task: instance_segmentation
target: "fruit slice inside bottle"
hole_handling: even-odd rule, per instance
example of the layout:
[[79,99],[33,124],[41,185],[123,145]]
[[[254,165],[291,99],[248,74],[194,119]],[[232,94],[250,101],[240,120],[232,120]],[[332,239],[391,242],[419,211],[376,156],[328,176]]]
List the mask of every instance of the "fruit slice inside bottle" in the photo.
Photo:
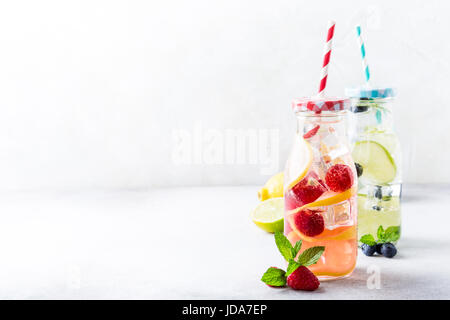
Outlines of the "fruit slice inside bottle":
[[287,189],[292,189],[296,185],[304,178],[308,171],[311,165],[313,158],[313,154],[310,146],[308,142],[301,136],[297,135],[294,146],[292,150],[291,159],[296,159],[296,161],[289,163],[286,177],[293,180],[287,182]]
[[327,206],[333,205],[347,200],[356,194],[356,189],[353,185],[353,187],[344,191],[340,193],[337,193],[330,191],[323,193],[316,201],[308,203],[302,206],[288,212],[289,215],[296,213],[302,210],[302,209],[309,208]]
[[393,181],[395,179],[397,171],[394,160],[387,150],[380,144],[374,141],[366,140],[368,141],[360,141],[355,144],[352,154],[354,161],[360,164],[363,168],[362,178],[364,178],[375,184],[386,184]]
[[301,210],[309,208],[329,206],[340,203],[349,199],[356,194],[356,188],[353,187],[341,193],[327,192],[315,202],[312,202],[303,206],[287,212],[286,218],[290,228],[298,237],[304,241],[308,241],[312,242],[325,239],[328,240],[334,239],[335,240],[346,240],[350,238],[354,238],[356,233],[356,226],[342,226],[331,229],[325,228],[322,233],[313,237],[308,237],[299,230],[295,224],[295,216],[299,214]]

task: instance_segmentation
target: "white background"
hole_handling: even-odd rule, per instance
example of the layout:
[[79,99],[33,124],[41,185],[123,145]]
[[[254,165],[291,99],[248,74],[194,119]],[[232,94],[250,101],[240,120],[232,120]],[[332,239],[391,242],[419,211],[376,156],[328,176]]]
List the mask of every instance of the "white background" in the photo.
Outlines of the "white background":
[[354,27],[359,22],[363,28],[368,59],[375,83],[397,87],[399,94],[395,109],[396,123],[404,148],[405,181],[417,183],[450,183],[450,142],[447,124],[450,118],[448,103],[449,74],[448,5],[445,1],[240,1],[174,0],[167,1],[4,1],[0,6],[0,189],[67,188],[133,188],[184,185],[258,184],[266,180],[258,165],[195,164],[175,165],[172,160],[174,130],[183,129],[192,131],[197,123],[205,129],[279,129],[279,169],[282,169],[294,130],[294,117],[290,109],[291,98],[317,93],[327,21],[332,18],[337,21],[327,90],[330,95],[342,95],[345,87],[361,83],[363,78]]

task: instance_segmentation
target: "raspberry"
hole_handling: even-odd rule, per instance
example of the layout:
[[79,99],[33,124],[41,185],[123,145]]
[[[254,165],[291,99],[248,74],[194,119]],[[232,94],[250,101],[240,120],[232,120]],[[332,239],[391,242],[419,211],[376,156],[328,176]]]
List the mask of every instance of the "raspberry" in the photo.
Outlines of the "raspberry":
[[318,131],[320,127],[320,125],[315,126],[313,129],[312,129],[303,135],[304,140],[305,139],[308,139],[312,137],[317,134]]
[[326,183],[331,190],[335,192],[342,192],[350,188],[353,184],[354,179],[352,170],[349,166],[342,164],[335,164],[327,170],[325,178]]
[[312,237],[321,234],[324,230],[324,219],[320,213],[322,210],[305,209],[297,213],[294,218],[294,223],[298,230],[303,234],[307,236]]
[[304,266],[300,266],[292,273],[287,277],[287,283],[290,288],[297,290],[304,290],[311,291],[315,290],[319,287],[320,283],[318,279],[309,269]]
[[313,202],[321,196],[327,190],[323,183],[323,181],[318,178],[315,174],[310,173],[296,185],[292,189],[288,194],[289,196],[294,198],[297,202],[297,206],[301,206],[305,204]]

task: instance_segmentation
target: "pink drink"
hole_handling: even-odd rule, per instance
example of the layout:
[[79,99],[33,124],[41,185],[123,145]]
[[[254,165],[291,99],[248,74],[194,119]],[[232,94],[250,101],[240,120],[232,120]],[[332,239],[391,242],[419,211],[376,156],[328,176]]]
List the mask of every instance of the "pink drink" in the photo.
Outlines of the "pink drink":
[[[356,172],[346,137],[345,116],[344,108],[347,100],[328,100],[341,105],[342,109],[334,110],[324,110],[319,113],[312,112],[303,108],[305,99],[300,101],[299,108],[296,113],[298,118],[298,129],[291,154],[288,160],[285,172],[285,227],[284,232],[292,244],[302,239],[302,253],[305,249],[315,246],[325,246],[325,250],[318,263],[308,268],[321,279],[334,279],[350,275],[355,267],[357,254],[357,235]],[[311,102],[315,100],[305,100]]]

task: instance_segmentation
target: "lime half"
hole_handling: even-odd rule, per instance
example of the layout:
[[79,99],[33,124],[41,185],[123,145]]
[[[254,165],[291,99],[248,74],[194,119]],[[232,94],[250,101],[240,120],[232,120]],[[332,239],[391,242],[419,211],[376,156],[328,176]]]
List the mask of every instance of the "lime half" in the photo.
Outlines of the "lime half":
[[284,228],[284,197],[279,197],[277,198],[272,198],[259,203],[257,207],[252,211],[251,216],[252,221],[259,227],[264,230],[268,232],[273,233],[277,231],[282,232]]
[[395,179],[397,170],[394,160],[387,150],[387,149],[377,142],[368,140],[366,141],[360,141],[355,144],[352,154],[354,161],[360,164],[363,168],[362,178],[366,179],[373,183],[380,184],[387,184]]

